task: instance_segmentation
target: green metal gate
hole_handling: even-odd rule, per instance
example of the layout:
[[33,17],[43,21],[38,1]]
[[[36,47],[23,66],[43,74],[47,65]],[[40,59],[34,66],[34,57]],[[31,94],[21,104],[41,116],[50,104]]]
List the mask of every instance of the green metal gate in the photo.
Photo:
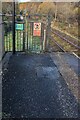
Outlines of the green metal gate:
[[[42,15],[31,15],[27,17],[26,22],[26,28],[25,29],[26,33],[27,45],[27,49],[29,52],[38,53],[43,52],[45,50],[47,41],[47,26],[46,21],[44,24],[42,17],[46,17]],[[35,31],[34,30],[34,26],[35,24],[40,25],[40,31]],[[40,32],[39,36],[38,34],[34,35],[34,33],[35,32],[35,33]]]
[[43,47],[42,43],[43,39],[42,41],[42,36],[41,35],[39,36],[34,36],[33,33],[33,26],[34,22],[28,22],[27,27],[27,32],[28,46],[28,51],[36,53],[38,53],[42,52],[42,47]]

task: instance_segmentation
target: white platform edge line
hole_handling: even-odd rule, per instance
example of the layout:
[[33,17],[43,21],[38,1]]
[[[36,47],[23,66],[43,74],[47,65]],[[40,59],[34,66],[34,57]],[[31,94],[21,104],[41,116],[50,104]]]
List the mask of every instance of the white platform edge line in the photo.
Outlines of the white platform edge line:
[[72,51],[73,55],[75,55],[79,60],[80,58],[77,54],[76,54],[73,52]]

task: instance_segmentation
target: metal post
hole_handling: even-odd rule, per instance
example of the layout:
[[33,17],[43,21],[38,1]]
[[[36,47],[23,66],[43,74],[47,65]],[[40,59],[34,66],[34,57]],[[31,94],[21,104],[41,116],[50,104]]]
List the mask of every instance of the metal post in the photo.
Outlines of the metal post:
[[23,51],[25,51],[25,41],[26,35],[25,37],[26,31],[26,26],[25,28],[26,24],[25,17],[24,18],[24,24],[23,22],[24,26],[23,37]]
[[43,51],[45,51],[46,47],[46,30],[44,30],[44,36],[43,47]]
[[47,46],[47,50],[49,47],[49,39],[51,36],[51,19],[50,14],[49,12],[47,18],[48,16],[47,20],[48,19],[47,32],[47,44],[46,42]]
[[25,13],[25,38],[27,50],[28,52],[28,19],[27,21],[28,17],[27,15],[26,17],[27,12],[27,8],[26,6]]
[[15,2],[13,2],[13,54],[15,54]]
[[27,30],[26,34],[27,32],[27,52],[28,50],[28,19],[26,19]]

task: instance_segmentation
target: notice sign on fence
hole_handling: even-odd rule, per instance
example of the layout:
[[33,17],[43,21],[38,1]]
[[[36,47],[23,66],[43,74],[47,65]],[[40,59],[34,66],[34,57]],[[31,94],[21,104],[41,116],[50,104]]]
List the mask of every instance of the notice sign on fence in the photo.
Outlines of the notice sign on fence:
[[15,30],[24,30],[24,25],[22,24],[16,24],[15,28],[17,29]]
[[41,23],[37,22],[38,23],[34,23],[33,26],[33,36],[41,36]]

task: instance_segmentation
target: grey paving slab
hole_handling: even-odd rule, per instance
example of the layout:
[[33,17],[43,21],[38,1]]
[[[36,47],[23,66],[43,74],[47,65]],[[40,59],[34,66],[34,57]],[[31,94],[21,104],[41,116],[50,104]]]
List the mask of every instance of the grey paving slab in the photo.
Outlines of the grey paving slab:
[[70,67],[70,64],[67,63],[67,61],[64,56],[64,53],[56,53],[58,54],[54,53],[51,53],[51,58],[52,58],[54,63],[55,63],[57,67],[64,79],[66,83],[71,90],[74,95],[75,96],[77,101],[80,101],[79,88],[79,83],[78,74],[75,73],[77,72],[73,71],[75,70]]
[[79,59],[74,55],[70,53],[61,53],[61,54],[69,65],[76,73],[77,74],[80,76],[80,59]]
[[9,65],[7,71],[3,70],[3,74],[2,85],[3,86],[2,90],[3,92],[2,103],[3,119],[4,117],[8,118],[10,117],[13,118],[22,118],[20,117],[29,118],[78,118],[78,104],[74,96],[71,91],[68,87],[65,81],[58,70],[57,66],[54,63],[49,54],[16,54],[10,58]]

